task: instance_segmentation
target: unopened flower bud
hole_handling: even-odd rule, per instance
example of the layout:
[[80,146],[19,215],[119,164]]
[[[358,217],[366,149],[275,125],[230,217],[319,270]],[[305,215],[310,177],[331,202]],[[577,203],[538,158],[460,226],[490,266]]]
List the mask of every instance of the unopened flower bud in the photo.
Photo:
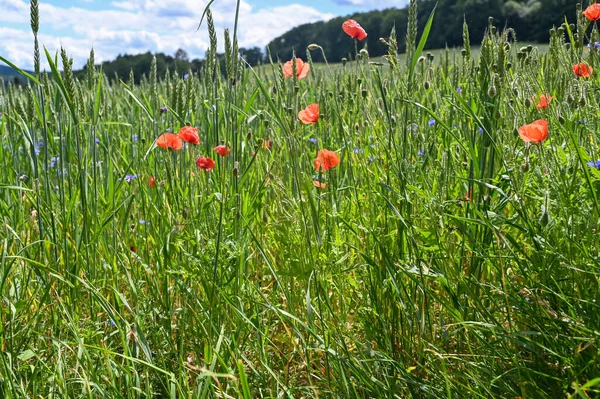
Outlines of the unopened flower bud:
[[424,88],[427,90],[429,90],[431,86],[430,82],[429,81],[425,81],[424,84]]
[[488,96],[492,98],[496,96],[497,92],[495,86],[490,86],[488,90]]
[[522,170],[525,172],[529,171],[529,164],[527,163],[523,163],[521,166]]
[[312,51],[319,49],[320,47],[319,45],[312,43],[314,44],[309,44],[308,47],[309,50]]
[[237,160],[234,164],[233,175],[235,177],[237,177],[239,173],[239,163]]
[[531,100],[532,99],[526,98],[524,102],[524,103],[527,108],[531,107],[532,103]]
[[348,59],[344,57],[343,59],[342,57],[342,65],[345,66],[346,66],[347,60]]

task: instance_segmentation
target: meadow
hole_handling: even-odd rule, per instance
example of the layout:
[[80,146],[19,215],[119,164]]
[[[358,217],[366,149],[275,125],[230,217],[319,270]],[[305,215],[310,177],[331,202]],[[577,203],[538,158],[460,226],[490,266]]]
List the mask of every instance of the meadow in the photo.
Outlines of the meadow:
[[[600,247],[598,237],[600,183],[599,92],[599,37],[596,25],[580,13],[576,24],[553,27],[548,46],[519,45],[510,29],[496,28],[492,19],[476,55],[472,51],[466,24],[463,51],[423,52],[431,22],[444,17],[432,14],[426,26],[416,27],[416,1],[412,1],[405,55],[399,56],[396,31],[384,39],[390,50],[387,58],[372,60],[356,38],[356,51],[343,64],[312,66],[310,55],[324,50],[317,44],[296,51],[297,60],[278,60],[254,70],[237,57],[235,33],[223,35],[225,71],[221,71],[216,60],[220,41],[209,11],[206,16],[211,42],[204,71],[198,74],[142,77],[139,85],[111,81],[95,65],[92,51],[85,79],[75,79],[69,54],[52,55],[36,42],[35,70],[24,87],[0,84],[0,296],[0,397],[12,398],[593,398],[600,393]],[[37,35],[37,8],[32,6],[32,30]]]

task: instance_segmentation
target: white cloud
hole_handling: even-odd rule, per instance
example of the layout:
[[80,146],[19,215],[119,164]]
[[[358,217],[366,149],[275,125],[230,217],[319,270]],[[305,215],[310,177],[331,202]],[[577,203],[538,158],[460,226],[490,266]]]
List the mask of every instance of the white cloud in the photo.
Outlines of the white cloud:
[[333,0],[336,4],[340,5],[361,7],[367,9],[379,9],[379,10],[393,7],[398,8],[402,8],[406,6],[409,2],[409,0]]
[[[76,6],[66,8],[40,2],[40,43],[46,46],[52,54],[63,46],[74,60],[74,68],[82,68],[93,46],[97,62],[114,59],[118,54],[137,54],[149,51],[173,54],[179,48],[185,49],[192,58],[201,58],[208,47],[208,38],[205,21],[200,31],[195,31],[208,0],[134,0],[112,2],[107,10],[90,10]],[[297,25],[332,18],[332,14],[321,13],[316,9],[298,4],[293,4],[271,8],[255,9],[246,1],[241,1],[238,36],[241,47],[264,46],[271,40]],[[0,28],[0,54],[23,68],[33,68],[33,38],[29,30],[29,5],[23,0],[0,0],[0,25],[5,22],[22,24],[22,28]],[[220,44],[224,41],[222,33],[225,28],[232,30],[236,0],[219,0],[211,6]],[[47,33],[64,29],[70,34],[60,37]]]

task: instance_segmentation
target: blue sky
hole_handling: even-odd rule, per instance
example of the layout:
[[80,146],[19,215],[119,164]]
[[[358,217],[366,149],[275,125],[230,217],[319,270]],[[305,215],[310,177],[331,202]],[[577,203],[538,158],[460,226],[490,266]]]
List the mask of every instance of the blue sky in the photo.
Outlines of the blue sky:
[[[185,49],[192,58],[202,57],[208,45],[208,37],[205,27],[196,33],[196,27],[208,0],[40,0],[40,42],[53,52],[63,46],[74,60],[74,67],[79,68],[83,66],[93,46],[97,62],[114,59],[118,54],[134,54],[148,51],[172,54],[179,48]],[[239,38],[241,47],[258,46],[262,48],[272,39],[301,24],[329,19],[335,16],[352,14],[353,12],[404,6],[408,0],[241,0]],[[0,54],[23,68],[30,69],[32,65],[33,39],[29,26],[29,0],[0,0]],[[215,0],[211,7],[221,43],[223,29],[232,27],[237,0]]]

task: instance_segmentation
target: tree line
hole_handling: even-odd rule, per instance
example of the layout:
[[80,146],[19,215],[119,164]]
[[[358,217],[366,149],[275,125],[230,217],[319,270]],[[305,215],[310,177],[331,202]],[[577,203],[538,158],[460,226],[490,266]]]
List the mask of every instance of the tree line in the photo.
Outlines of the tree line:
[[[426,0],[418,2],[418,24],[421,31],[437,2],[435,17],[426,47],[430,49],[461,46],[463,42],[462,33],[463,20],[467,22],[472,43],[480,43],[488,24],[488,17],[493,17],[495,26],[499,28],[510,27],[514,30],[519,41],[539,43],[548,41],[550,28],[563,24],[566,16],[571,22],[575,20],[577,2],[572,0],[529,0],[525,1],[481,0]],[[393,8],[380,11],[376,11],[335,18],[329,21],[306,24],[294,28],[269,43],[267,47],[274,59],[289,60],[294,52],[303,59],[306,47],[310,44],[318,44],[323,48],[329,61],[337,62],[355,52],[354,41],[340,29],[342,24],[346,19],[355,19],[368,32],[368,38],[359,44],[360,48],[366,45],[371,57],[387,54],[388,48],[380,39],[389,37],[393,27],[395,26],[399,51],[404,53],[408,16],[408,8],[399,9]],[[323,61],[320,52],[313,52],[311,56],[316,61]]]

